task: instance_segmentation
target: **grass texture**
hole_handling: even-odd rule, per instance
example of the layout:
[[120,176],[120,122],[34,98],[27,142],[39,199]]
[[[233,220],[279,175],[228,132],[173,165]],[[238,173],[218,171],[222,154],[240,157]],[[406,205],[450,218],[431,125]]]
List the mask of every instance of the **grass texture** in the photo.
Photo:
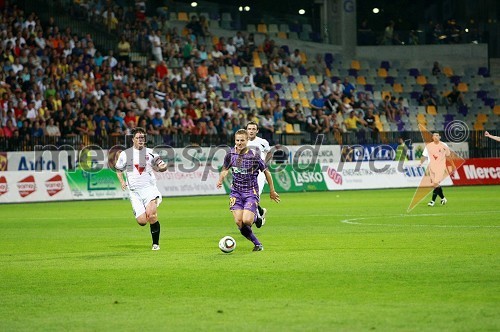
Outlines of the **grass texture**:
[[[264,245],[264,252],[251,252],[253,245],[239,234],[228,208],[228,196],[165,198],[159,209],[161,228],[161,251],[152,251],[149,228],[136,225],[128,200],[122,200],[6,205],[0,207],[0,331],[368,331],[491,331],[500,329],[500,186],[443,188],[449,204],[427,207],[424,201],[409,213],[405,212],[415,191],[410,189],[281,194],[282,202],[278,205],[263,196],[261,204],[269,210],[266,225],[253,231]],[[225,235],[232,235],[237,240],[237,249],[229,255],[218,250],[218,240]]]

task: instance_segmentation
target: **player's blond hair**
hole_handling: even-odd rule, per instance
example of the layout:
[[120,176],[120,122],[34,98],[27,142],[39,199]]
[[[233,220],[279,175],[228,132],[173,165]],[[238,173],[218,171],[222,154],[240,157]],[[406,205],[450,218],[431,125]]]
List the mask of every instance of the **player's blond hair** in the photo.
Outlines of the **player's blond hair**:
[[235,132],[235,136],[238,135],[244,135],[248,137],[248,133],[247,133],[246,129],[240,129]]

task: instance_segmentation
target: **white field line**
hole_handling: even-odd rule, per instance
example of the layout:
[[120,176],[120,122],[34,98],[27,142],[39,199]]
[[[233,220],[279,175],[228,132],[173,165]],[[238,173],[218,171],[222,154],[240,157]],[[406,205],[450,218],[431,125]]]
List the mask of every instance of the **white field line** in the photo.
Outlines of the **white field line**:
[[374,226],[399,227],[425,227],[448,228],[500,228],[500,225],[455,225],[423,224],[390,224],[372,223],[358,222],[360,221],[374,219],[386,218],[390,219],[401,218],[426,217],[430,216],[439,217],[446,216],[448,217],[453,216],[462,217],[466,215],[490,214],[499,213],[500,211],[483,211],[477,212],[466,213],[468,212],[454,213],[436,213],[414,214],[396,214],[392,215],[370,216],[364,216],[356,218],[342,219],[340,222],[353,225]]

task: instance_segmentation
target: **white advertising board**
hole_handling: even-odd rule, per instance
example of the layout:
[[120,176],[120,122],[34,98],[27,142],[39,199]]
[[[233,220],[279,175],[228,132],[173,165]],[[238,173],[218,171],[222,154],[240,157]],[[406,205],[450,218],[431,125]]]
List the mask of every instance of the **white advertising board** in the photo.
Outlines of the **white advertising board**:
[[34,202],[69,200],[73,198],[64,172],[0,172],[0,203],[11,203]]

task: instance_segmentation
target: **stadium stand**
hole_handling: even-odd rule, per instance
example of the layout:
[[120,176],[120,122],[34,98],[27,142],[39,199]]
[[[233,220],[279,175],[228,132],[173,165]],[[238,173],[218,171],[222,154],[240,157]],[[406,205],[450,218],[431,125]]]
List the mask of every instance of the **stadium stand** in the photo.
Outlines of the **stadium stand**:
[[[487,68],[457,68],[445,64],[441,72],[434,75],[429,68],[420,68],[398,61],[347,58],[342,54],[327,52],[312,55],[302,47],[299,61],[292,62],[293,49],[284,37],[293,38],[293,34],[312,34],[311,27],[271,23],[249,24],[241,39],[231,30],[233,19],[229,13],[222,13],[220,21],[211,19],[207,13],[169,12],[168,20],[142,16],[137,10],[131,13],[118,7],[110,15],[117,18],[113,31],[120,31],[127,41],[115,50],[98,49],[89,33],[76,34],[52,21],[42,22],[35,13],[25,15],[20,8],[12,7],[3,13],[3,21],[19,21],[7,33],[2,43],[2,70],[0,79],[2,132],[0,140],[3,149],[27,150],[38,144],[70,144],[93,143],[107,147],[123,142],[123,137],[135,126],[145,126],[150,139],[157,143],[181,146],[191,143],[210,145],[230,142],[232,133],[247,122],[250,114],[255,113],[258,121],[263,119],[266,112],[271,112],[276,135],[272,136],[273,143],[282,142],[284,136],[292,134],[294,143],[310,143],[311,138],[305,129],[315,91],[320,91],[320,83],[324,81],[323,99],[328,106],[321,122],[328,143],[355,143],[373,138],[368,128],[359,128],[362,135],[334,135],[334,125],[354,110],[360,118],[370,109],[375,111],[377,130],[399,136],[403,132],[417,132],[419,123],[433,130],[443,130],[452,120],[463,119],[473,130],[498,129],[499,120],[498,89]],[[288,123],[282,119],[289,101],[299,115],[295,123]],[[263,110],[262,95],[267,91],[280,100],[268,110]],[[432,105],[422,104],[423,91],[429,91],[436,102]],[[111,29],[107,19],[91,20]],[[378,107],[388,95],[390,103],[384,108]],[[338,79],[345,80],[340,91],[335,86]],[[449,97],[454,85],[460,95]],[[345,93],[354,82],[353,93]],[[205,132],[209,124],[216,130]],[[189,127],[191,121],[201,126]]]

